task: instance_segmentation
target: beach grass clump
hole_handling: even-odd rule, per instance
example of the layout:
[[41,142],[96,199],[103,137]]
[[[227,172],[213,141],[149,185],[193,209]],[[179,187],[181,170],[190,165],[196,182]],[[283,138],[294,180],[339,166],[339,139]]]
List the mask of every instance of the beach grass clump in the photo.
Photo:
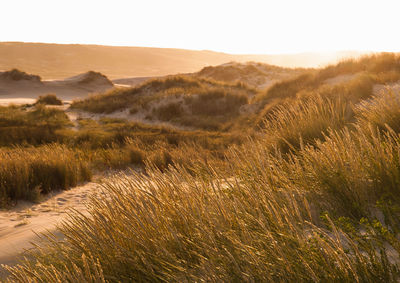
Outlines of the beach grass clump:
[[14,68],[14,69],[0,73],[0,79],[4,80],[13,81],[17,81],[26,80],[36,82],[41,82],[41,77],[36,75],[29,74],[20,70]]
[[28,147],[0,148],[0,197],[4,202],[13,201],[20,199],[33,200],[41,193],[45,194],[53,190],[61,190],[76,186],[78,183],[90,180],[92,175],[90,167],[88,162],[82,159],[77,151],[70,149],[62,145],[52,144],[39,147]]
[[61,105],[63,104],[61,100],[54,94],[46,94],[48,95],[41,96],[40,95],[35,104],[53,105]]
[[293,102],[288,102],[276,107],[265,117],[263,128],[265,132],[265,138],[268,143],[277,145],[282,150],[286,151],[290,149],[298,149],[302,144],[313,144],[315,140],[324,138],[324,134],[330,129],[340,129],[348,123],[353,114],[351,104],[340,98],[334,99],[330,99],[315,95],[315,96],[297,100]]
[[32,145],[40,145],[40,144],[56,142],[60,137],[57,131],[70,125],[70,121],[64,111],[52,108],[48,108],[41,104],[39,104],[28,110],[21,106],[0,106],[0,146],[5,146],[16,145],[24,143]]
[[367,127],[370,123],[374,128],[378,128],[383,131],[389,127],[396,132],[400,132],[400,94],[392,90],[385,90],[369,99],[359,103],[355,109],[358,122],[359,123]]

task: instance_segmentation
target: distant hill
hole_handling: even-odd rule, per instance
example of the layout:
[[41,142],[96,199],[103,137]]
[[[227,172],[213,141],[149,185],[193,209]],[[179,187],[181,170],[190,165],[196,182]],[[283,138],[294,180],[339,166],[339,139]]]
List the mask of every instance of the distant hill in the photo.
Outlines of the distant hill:
[[[188,127],[192,129],[215,130],[222,130],[246,123],[250,126],[263,126],[267,120],[281,111],[302,111],[303,103],[322,103],[321,96],[327,99],[338,98],[337,105],[331,105],[331,113],[344,114],[350,117],[354,111],[350,105],[370,98],[380,90],[389,87],[393,90],[400,89],[400,56],[392,53],[383,53],[376,55],[365,56],[358,59],[350,59],[324,68],[308,69],[291,69],[257,63],[227,63],[222,65],[206,67],[195,73],[157,78],[151,78],[141,83],[133,79],[117,80],[122,84],[133,84],[133,88],[118,87],[109,91],[77,100],[72,104],[72,108],[88,112],[90,117],[96,115],[130,119],[147,123],[156,123],[165,122],[178,127]],[[325,110],[319,113],[319,105],[313,104],[316,117],[326,114]],[[341,103],[350,103],[344,108],[340,108]],[[286,126],[276,126],[284,129]]]
[[21,71],[17,69],[15,69],[8,71],[0,72],[0,104],[16,103],[19,102],[26,103],[35,99],[39,96],[50,94],[54,94],[62,100],[70,101],[74,99],[87,97],[89,93],[103,92],[113,87],[115,85],[104,75],[97,72],[91,71],[61,80],[42,80],[39,76]]
[[26,81],[37,82],[37,83],[41,82],[41,78],[40,77],[36,75],[28,74],[24,72],[17,69],[11,69],[13,70],[2,72],[0,72],[0,82],[9,82]]
[[204,67],[212,65],[218,65],[232,61],[241,62],[254,61],[288,67],[315,67],[335,62],[339,58],[357,56],[361,53],[353,52],[346,52],[319,54],[315,53],[307,53],[287,55],[234,55],[210,51],[199,51],[178,49],[160,48],[103,46],[99,45],[57,44],[11,42],[0,42],[0,70],[9,70],[15,68],[39,75],[44,79],[56,79],[68,77],[91,70],[99,71],[111,79],[130,77],[162,76],[171,74],[195,72]]
[[259,89],[266,88],[278,81],[284,80],[300,74],[306,71],[306,69],[297,68],[295,69],[281,67],[265,64],[252,62],[242,63],[232,62],[216,66],[209,66],[205,67],[200,71],[192,75],[205,78],[232,83],[239,81],[247,84],[252,87],[261,88]]
[[[215,66],[208,66],[201,69],[200,71],[192,73],[179,74],[183,76],[199,78],[205,78],[218,81],[230,83],[242,82],[247,84],[248,86],[261,89],[264,89],[279,81],[290,78],[310,70],[311,69],[297,68],[288,68],[253,62],[242,63],[234,62],[229,62],[224,64]],[[160,78],[172,77],[175,75],[167,75],[169,76],[151,77],[139,77],[116,79],[112,81],[117,85],[136,86],[148,80]]]

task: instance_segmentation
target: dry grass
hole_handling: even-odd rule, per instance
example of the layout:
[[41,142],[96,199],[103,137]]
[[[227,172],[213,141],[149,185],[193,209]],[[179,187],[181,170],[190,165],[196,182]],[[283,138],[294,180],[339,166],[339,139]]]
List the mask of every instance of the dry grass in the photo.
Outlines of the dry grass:
[[41,82],[41,80],[40,76],[29,74],[25,72],[21,71],[17,69],[11,69],[13,70],[2,72],[0,74],[0,79],[5,80],[17,81],[26,80],[37,82]]
[[54,94],[46,94],[48,95],[41,96],[40,95],[35,104],[53,105],[61,105],[63,104],[61,100],[57,98],[58,97]]
[[[254,100],[264,106],[275,99],[281,99],[294,98],[300,92],[316,90],[324,84],[327,79],[346,74],[361,74],[353,83],[360,86],[369,87],[367,82],[360,82],[360,80],[368,80],[372,83],[383,83],[396,81],[400,79],[400,56],[392,53],[380,53],[380,54],[365,56],[358,59],[347,59],[335,65],[329,66],[319,70],[311,70],[307,73],[302,74],[297,77],[277,83],[271,87],[265,92],[258,95]],[[356,88],[356,85],[348,85],[347,88]]]
[[353,115],[351,105],[342,99],[334,99],[325,98],[316,95],[308,98],[286,103],[278,106],[266,117],[263,127],[265,130],[267,143],[276,144],[281,150],[286,151],[289,149],[298,149],[301,144],[310,144],[314,143],[316,139],[322,139],[328,129],[339,129],[346,125]]
[[[157,169],[159,161],[151,159],[145,175],[134,173],[117,176],[103,184],[104,196],[92,198],[88,207],[89,215],[74,212],[61,228],[65,240],[47,239],[39,249],[32,251],[33,259],[13,268],[9,268],[11,281],[56,282],[83,280],[89,281],[104,280],[111,281],[295,281],[308,282],[332,281],[349,282],[396,282],[399,277],[399,266],[389,260],[386,248],[391,248],[398,256],[400,245],[395,233],[398,229],[398,188],[400,184],[400,136],[389,128],[383,134],[362,124],[325,134],[323,139],[287,154],[272,150],[267,141],[249,141],[246,145],[230,150],[223,165],[195,155],[185,147],[176,150],[180,153],[169,151],[170,157],[188,155],[193,161],[189,170],[176,164],[163,173]],[[374,210],[384,208],[390,212],[383,222],[375,218]],[[304,113],[312,112],[316,104],[302,104]],[[132,143],[135,154],[140,146]],[[163,156],[162,151],[156,150],[157,158]],[[319,128],[313,125],[311,115],[310,127]],[[139,152],[139,161],[144,160]]]
[[400,132],[400,98],[399,94],[391,90],[387,90],[387,91],[375,96],[369,100],[364,101],[358,105],[355,110],[357,118],[360,124],[366,125],[370,122],[374,128],[378,128],[384,131],[388,126],[396,132]]
[[60,110],[47,108],[40,104],[28,111],[22,107],[15,106],[3,107],[0,106],[0,146],[8,146],[14,144],[28,143],[29,144],[35,145],[54,142],[60,138],[56,131],[69,125],[69,120],[65,113]]
[[[398,60],[396,56],[382,55],[354,62],[340,63],[337,68],[306,79],[305,85],[299,80],[294,83],[285,105],[281,99],[267,114],[265,128],[244,143],[234,147],[229,147],[236,139],[233,134],[170,131],[152,132],[145,137],[127,137],[123,143],[88,151],[88,157],[93,163],[97,155],[100,160],[109,160],[110,167],[127,163],[146,164],[145,173],[132,172],[128,175],[120,174],[103,183],[104,194],[92,198],[88,206],[88,214],[73,212],[60,228],[65,237],[61,240],[49,235],[38,248],[31,251],[29,259],[9,269],[9,282],[63,282],[67,281],[110,282],[150,281],[155,282],[230,281],[267,282],[396,282],[400,279],[399,261],[400,243],[398,236],[400,232],[400,143],[397,94],[389,93],[371,98],[371,85],[379,80],[396,79]],[[345,84],[329,87],[307,88],[318,81],[339,73],[360,71],[367,72]],[[130,126],[124,122],[110,120],[100,125],[105,133]],[[182,80],[171,80],[170,95],[174,95]],[[166,81],[154,82],[153,88],[164,86]],[[189,88],[197,88],[195,79]],[[296,83],[303,84],[299,93]]]
[[[129,89],[116,89],[104,94],[96,95],[84,100],[74,102],[72,107],[95,113],[111,113],[118,110],[129,109],[131,114],[135,114],[142,110],[143,115],[151,119],[158,119],[162,121],[169,121],[175,124],[195,127],[200,129],[215,130],[213,125],[209,126],[206,122],[206,118],[210,116],[217,116],[218,126],[239,116],[239,110],[241,106],[248,103],[248,97],[254,95],[256,91],[242,83],[235,84],[231,84],[198,78],[193,78],[185,76],[175,76],[162,79],[155,79],[144,83],[140,86]],[[204,123],[197,123],[196,120],[202,120]]]
[[24,148],[20,147],[9,149],[0,149],[0,203],[6,203],[10,200],[24,199],[33,200],[38,197],[40,193],[47,193],[52,190],[65,189],[75,186],[80,182],[90,180],[91,176],[91,172],[88,162],[80,158],[77,152],[60,145],[47,145],[35,148],[34,147]]
[[[329,281],[352,282],[395,282],[398,277],[398,270],[388,260],[384,250],[380,253],[375,250],[380,247],[373,234],[364,239],[356,239],[350,234],[336,226],[327,214],[328,227],[322,224],[318,216],[321,211],[313,201],[320,195],[337,197],[339,203],[349,197],[355,198],[363,204],[371,204],[370,192],[374,192],[374,198],[382,194],[368,180],[384,181],[397,180],[389,174],[400,170],[400,164],[388,159],[399,145],[395,135],[385,137],[371,136],[364,132],[333,134],[314,148],[307,148],[288,159],[270,153],[263,143],[251,143],[246,146],[247,150],[232,151],[228,160],[229,170],[221,170],[200,161],[195,174],[182,168],[172,169],[164,173],[149,167],[145,176],[133,172],[130,176],[120,175],[103,184],[104,196],[91,199],[88,216],[75,212],[60,228],[66,239],[45,241],[45,246],[31,253],[34,259],[12,269],[10,280],[38,282],[45,281],[61,282],[65,280],[77,281],[80,277],[90,281],[97,277],[111,282],[128,281],[294,281],[310,282]],[[371,143],[359,142],[370,137]],[[362,158],[368,157],[363,164],[358,161]],[[361,133],[368,136],[357,137]]]

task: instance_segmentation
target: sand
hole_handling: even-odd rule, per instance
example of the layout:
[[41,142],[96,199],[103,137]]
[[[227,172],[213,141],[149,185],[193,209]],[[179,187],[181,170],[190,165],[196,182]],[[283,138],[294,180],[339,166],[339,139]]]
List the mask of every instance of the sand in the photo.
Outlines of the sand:
[[373,89],[373,93],[376,95],[378,95],[382,93],[382,92],[389,91],[393,91],[396,93],[400,93],[400,81],[398,81],[396,82],[384,84],[378,84],[374,85]]
[[[95,192],[99,192],[99,184],[90,182],[83,185],[64,191],[54,192],[46,196],[42,202],[38,203],[33,203],[20,201],[17,206],[9,210],[0,210],[0,264],[11,264],[15,263],[19,255],[25,250],[33,247],[32,243],[39,239],[36,233],[42,233],[48,231],[56,231],[56,225],[65,219],[71,207],[82,212],[86,210],[85,204],[88,199],[89,195]],[[0,275],[2,270],[0,266]]]
[[12,98],[0,98],[0,106],[7,106],[11,104],[20,105],[27,104],[31,104],[35,103],[36,99],[32,98],[14,97],[15,98],[11,97]]
[[339,84],[348,82],[355,78],[355,77],[359,75],[359,73],[354,73],[356,74],[349,74],[339,75],[325,80],[325,83],[332,86],[337,85]]
[[69,103],[73,100],[87,97],[91,93],[100,93],[112,88],[114,86],[110,83],[104,82],[101,77],[87,83],[83,83],[79,80],[85,79],[85,74],[80,75],[62,80],[48,80],[40,82],[36,82],[27,80],[21,81],[10,81],[0,80],[0,105],[7,105],[11,103],[20,104],[33,103],[41,95],[52,94],[56,94],[58,98]]

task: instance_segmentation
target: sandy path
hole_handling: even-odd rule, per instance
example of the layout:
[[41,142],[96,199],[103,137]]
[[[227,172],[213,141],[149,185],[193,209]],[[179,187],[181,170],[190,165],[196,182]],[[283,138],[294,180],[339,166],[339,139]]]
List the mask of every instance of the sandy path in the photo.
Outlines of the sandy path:
[[0,264],[11,264],[15,262],[18,255],[25,250],[32,247],[31,242],[37,240],[37,235],[34,233],[40,233],[49,230],[54,231],[57,224],[65,218],[70,207],[81,211],[85,210],[85,203],[91,193],[97,190],[99,185],[95,183],[88,183],[71,189],[66,191],[56,192],[48,195],[44,201],[36,204],[25,202],[21,202],[15,207],[10,210],[4,211],[0,211]]
[[170,128],[186,131],[191,131],[195,130],[195,128],[173,124],[169,122],[165,121],[155,120],[149,120],[145,118],[145,114],[142,110],[135,114],[130,114],[129,109],[125,109],[120,111],[116,111],[112,113],[104,114],[93,113],[69,108],[64,111],[74,125],[74,129],[78,129],[78,119],[90,119],[98,121],[102,118],[113,118],[125,120],[132,122],[135,122],[147,125],[156,126],[164,126]]

